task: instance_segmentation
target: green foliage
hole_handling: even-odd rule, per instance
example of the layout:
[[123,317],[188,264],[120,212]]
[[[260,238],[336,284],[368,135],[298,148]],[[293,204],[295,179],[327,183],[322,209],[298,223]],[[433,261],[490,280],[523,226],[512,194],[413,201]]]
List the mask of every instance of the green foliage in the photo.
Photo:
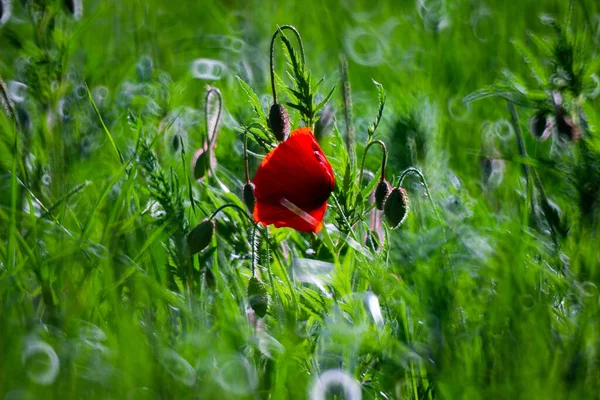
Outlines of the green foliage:
[[[359,388],[363,398],[441,399],[454,398],[596,398],[599,390],[600,318],[600,139],[598,135],[598,2],[460,2],[444,4],[355,1],[349,5],[281,2],[274,8],[256,0],[245,3],[133,2],[85,1],[82,18],[74,15],[76,0],[12,1],[12,14],[0,29],[0,398],[145,398],[304,399],[320,387],[318,377],[336,377],[347,384],[331,386],[326,398],[344,398],[343,388]],[[254,224],[244,171],[243,140],[247,134],[249,177],[275,144],[264,111],[270,107],[268,57],[270,37],[279,24],[292,23],[302,32],[303,46],[280,35],[287,74],[275,77],[293,126],[314,126],[320,110],[334,110],[331,132],[324,130],[319,140],[337,179],[321,231],[314,235]],[[203,121],[218,121],[204,102],[209,88],[219,87],[223,97],[223,126],[212,158],[198,164],[208,133]],[[339,54],[344,52],[353,91],[346,103],[338,87]],[[526,134],[529,126],[545,127],[544,117],[553,129],[548,138]],[[381,178],[393,184],[395,205],[410,205],[410,213],[389,203]],[[390,224],[375,206],[377,186],[382,207],[394,212]],[[346,127],[344,107],[354,106]],[[576,126],[579,135],[559,133]]]

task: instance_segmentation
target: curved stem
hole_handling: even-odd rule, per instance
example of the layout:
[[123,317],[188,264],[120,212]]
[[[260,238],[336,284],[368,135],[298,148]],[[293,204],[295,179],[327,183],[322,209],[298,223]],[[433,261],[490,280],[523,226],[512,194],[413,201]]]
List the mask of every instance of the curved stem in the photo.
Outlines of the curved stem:
[[270,67],[271,85],[274,105],[278,103],[275,80],[274,61],[274,44],[278,34],[283,34],[283,29],[287,29],[292,31],[295,35],[299,44],[303,65],[307,64],[306,63],[304,48],[302,40],[300,35],[296,28],[290,25],[283,25],[276,30],[272,37],[270,47]]
[[422,184],[424,185],[427,197],[429,198],[431,204],[437,219],[441,226],[442,222],[441,217],[435,204],[433,201],[429,188],[424,176],[421,171],[413,167],[409,167],[402,172],[400,176],[399,182],[396,188],[400,188],[406,176],[412,173],[418,176]]
[[248,158],[247,141],[248,133],[251,127],[256,126],[260,126],[260,124],[256,122],[253,122],[245,127],[244,132],[244,163],[245,173],[246,183],[250,183],[249,171],[248,162]]
[[378,144],[382,148],[383,154],[381,166],[382,173],[381,174],[380,181],[383,181],[385,178],[385,170],[387,159],[388,154],[387,149],[383,141],[379,140],[375,140],[368,143],[363,153],[362,160],[361,158],[360,175],[359,184],[363,183],[362,182],[364,170],[364,165],[367,153],[370,147],[374,144]]
[[234,208],[241,214],[245,216],[250,222],[251,224],[255,224],[255,223],[245,210],[244,210],[239,206],[235,204],[231,203],[228,203],[221,206],[214,211],[212,213],[207,219],[212,220],[218,213],[224,209],[229,207]]
[[[222,115],[222,95],[219,89],[212,87],[207,91],[205,99],[205,129],[207,136],[207,145],[210,150],[216,143],[218,132],[219,127]],[[217,112],[217,118],[212,131],[209,136],[209,114],[210,96],[214,94],[217,96],[218,105]]]

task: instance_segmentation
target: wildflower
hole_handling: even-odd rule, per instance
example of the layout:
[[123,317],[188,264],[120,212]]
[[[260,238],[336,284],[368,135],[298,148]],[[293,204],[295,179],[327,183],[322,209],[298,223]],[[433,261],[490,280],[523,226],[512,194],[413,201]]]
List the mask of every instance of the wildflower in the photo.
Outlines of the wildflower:
[[318,232],[321,228],[323,219],[327,206],[327,201],[334,188],[335,182],[334,175],[331,167],[315,138],[310,128],[299,128],[294,131],[287,140],[281,143],[265,157],[258,169],[254,179],[256,200],[256,205],[254,209],[254,220],[265,225],[273,224],[277,227],[289,227],[304,232]]

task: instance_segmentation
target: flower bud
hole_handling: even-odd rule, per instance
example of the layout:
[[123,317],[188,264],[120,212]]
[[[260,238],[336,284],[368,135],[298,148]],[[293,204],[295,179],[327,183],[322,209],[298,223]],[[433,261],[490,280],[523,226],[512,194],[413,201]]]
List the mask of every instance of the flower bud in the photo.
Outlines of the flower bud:
[[569,115],[561,108],[556,117],[556,126],[557,132],[562,140],[566,142],[572,142],[577,141],[580,137],[580,131],[579,127]]
[[536,140],[543,141],[547,139],[550,135],[551,131],[551,122],[548,118],[548,113],[544,110],[538,112],[531,117],[530,122],[530,131],[532,135]]
[[375,190],[375,202],[377,210],[383,210],[386,200],[390,193],[391,189],[390,185],[387,180],[384,179],[380,181]]
[[188,249],[191,255],[195,254],[201,251],[207,247],[210,243],[214,234],[216,225],[215,221],[211,219],[203,219],[194,229],[188,233],[187,237],[187,241]]
[[252,182],[248,182],[244,185],[243,190],[243,199],[245,204],[250,212],[253,213],[256,202],[255,191],[255,186]]
[[409,211],[410,205],[408,196],[406,190],[403,188],[394,188],[386,199],[384,206],[384,215],[389,226],[394,229],[401,225],[405,220]]
[[273,133],[276,139],[281,142],[285,141],[289,135],[290,131],[290,123],[288,114],[286,109],[280,104],[273,104],[270,109],[268,121],[269,126]]
[[269,298],[265,287],[263,283],[255,277],[252,277],[249,282],[248,289],[248,297],[250,306],[255,313],[261,318],[265,317],[268,307]]
[[199,182],[203,180],[207,175],[210,175],[210,171],[216,167],[216,159],[212,151],[208,151],[206,145],[195,153],[192,166],[194,179]]

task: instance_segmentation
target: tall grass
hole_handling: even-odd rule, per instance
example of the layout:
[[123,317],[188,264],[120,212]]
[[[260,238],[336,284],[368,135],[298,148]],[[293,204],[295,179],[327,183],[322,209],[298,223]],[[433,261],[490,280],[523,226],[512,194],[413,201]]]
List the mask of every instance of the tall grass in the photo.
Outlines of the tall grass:
[[[497,398],[597,398],[600,383],[600,264],[599,215],[600,149],[597,90],[600,7],[593,1],[511,3],[496,1],[339,2],[235,2],[85,1],[11,1],[0,19],[0,75],[6,84],[0,105],[0,398],[273,398],[382,398],[386,399]],[[334,170],[337,183],[321,233],[312,236],[287,229],[255,228],[243,203],[245,127],[270,107],[269,44],[274,30],[289,23],[301,32],[313,83],[325,76],[313,99],[317,105],[337,85],[322,114],[334,112],[335,117],[318,138]],[[398,229],[390,229],[380,211],[373,211],[371,193],[381,175],[381,151],[369,149],[362,182],[359,170],[367,142],[384,141],[388,152],[386,177],[394,186],[410,166],[423,174],[408,174],[402,182],[411,202],[408,217]],[[566,109],[580,129],[581,138],[571,142],[556,130],[546,142],[529,135],[531,116],[542,111],[557,114],[551,90],[562,92]],[[218,208],[230,204],[214,216],[216,231],[206,249],[192,256],[186,243],[187,234]],[[270,146],[268,130],[254,128],[248,136],[250,177]],[[281,101],[296,100],[282,86],[294,83],[286,72],[285,47],[278,45],[275,61]],[[247,292],[252,275],[264,284],[267,314],[259,319]],[[210,133],[218,129],[214,167],[196,170],[196,159],[210,148]],[[222,123],[218,126],[214,103],[206,104],[206,93],[217,87],[223,98]],[[340,81],[340,55],[347,60],[348,86]],[[289,107],[292,129],[301,125],[302,114]],[[353,125],[356,139],[346,140],[348,123]]]

